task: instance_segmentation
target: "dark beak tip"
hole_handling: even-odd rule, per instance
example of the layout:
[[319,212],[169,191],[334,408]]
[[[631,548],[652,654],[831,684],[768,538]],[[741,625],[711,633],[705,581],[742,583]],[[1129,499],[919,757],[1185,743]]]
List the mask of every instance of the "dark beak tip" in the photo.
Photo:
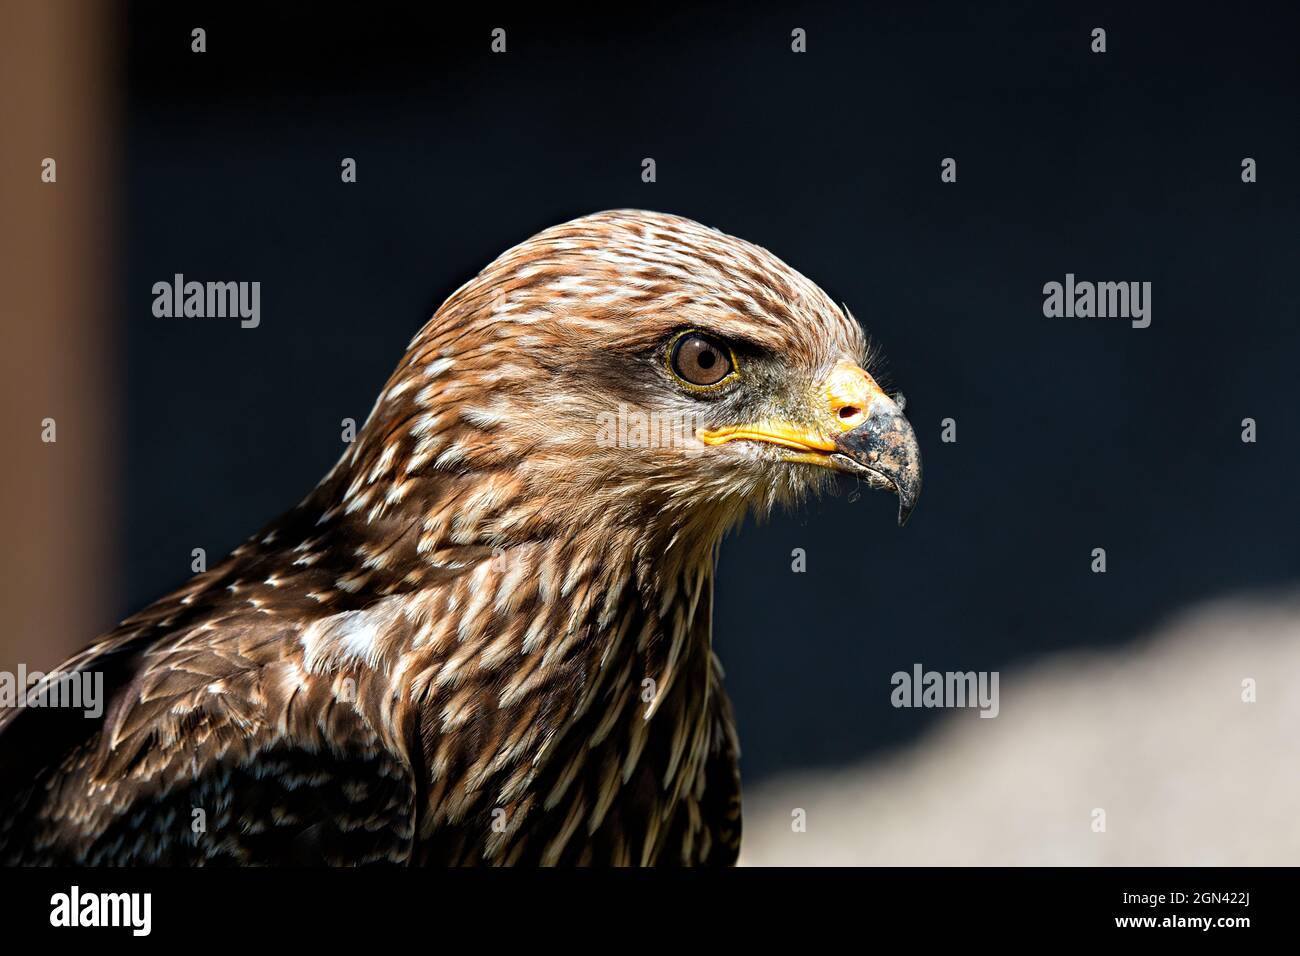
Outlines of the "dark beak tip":
[[921,488],[921,467],[920,452],[912,427],[898,407],[894,406],[872,416],[867,422],[842,436],[839,442],[843,454],[876,473],[891,484],[899,502],[898,527],[905,526],[916,506]]
[[894,489],[899,502],[898,513],[898,524],[900,528],[906,525],[915,510],[919,494],[919,486],[913,486],[904,488],[896,485]]

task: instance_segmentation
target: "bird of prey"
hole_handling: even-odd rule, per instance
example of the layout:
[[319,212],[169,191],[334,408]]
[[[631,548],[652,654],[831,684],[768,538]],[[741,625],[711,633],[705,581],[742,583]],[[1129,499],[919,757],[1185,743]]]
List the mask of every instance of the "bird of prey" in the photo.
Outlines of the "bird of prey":
[[898,494],[900,523],[914,507],[921,481],[917,441],[900,408],[869,373],[865,335],[855,320],[816,285],[764,249],[681,217],[626,210],[602,212],[550,228],[504,253],[449,298],[415,337],[344,456],[303,501],[211,568],[110,631],[58,670],[103,674],[106,708],[97,720],[64,708],[13,709],[0,722],[0,859],[10,863],[137,864],[679,865],[735,863],[741,832],[738,743],[711,638],[712,582],[720,538],[745,515],[803,499],[841,471]]

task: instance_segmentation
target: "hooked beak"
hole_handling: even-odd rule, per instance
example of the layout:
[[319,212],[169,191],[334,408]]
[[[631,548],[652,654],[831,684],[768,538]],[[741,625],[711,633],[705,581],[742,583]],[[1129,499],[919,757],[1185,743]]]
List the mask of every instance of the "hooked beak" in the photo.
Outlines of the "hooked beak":
[[898,524],[903,527],[914,509],[921,489],[922,473],[919,449],[912,427],[893,400],[883,396],[874,401],[864,422],[836,439],[837,452],[831,457],[843,457],[849,465],[845,470],[882,479],[893,487],[899,501]]
[[899,500],[898,523],[903,526],[914,509],[921,489],[921,461],[915,434],[899,405],[879,388],[870,375],[854,363],[843,361],[837,364],[819,388],[812,417],[816,422],[812,427],[785,421],[768,421],[701,431],[698,435],[705,444],[715,445],[734,440],[749,440],[773,444],[787,450],[783,456],[788,461],[808,463],[867,478],[871,482],[891,486]]

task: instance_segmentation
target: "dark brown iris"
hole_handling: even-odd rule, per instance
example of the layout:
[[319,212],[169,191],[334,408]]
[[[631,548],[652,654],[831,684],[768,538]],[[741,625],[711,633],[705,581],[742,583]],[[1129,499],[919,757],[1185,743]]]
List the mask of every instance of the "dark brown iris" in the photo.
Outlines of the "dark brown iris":
[[718,383],[732,371],[732,364],[727,349],[719,343],[699,333],[689,333],[679,338],[674,347],[671,360],[672,370],[688,383],[699,386],[709,386]]

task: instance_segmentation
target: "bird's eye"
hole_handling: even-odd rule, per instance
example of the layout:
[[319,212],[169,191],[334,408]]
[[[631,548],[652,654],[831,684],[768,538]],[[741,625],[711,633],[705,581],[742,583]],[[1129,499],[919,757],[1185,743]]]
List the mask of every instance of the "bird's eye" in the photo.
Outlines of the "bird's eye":
[[670,367],[674,374],[690,385],[706,387],[718,384],[734,370],[729,348],[699,332],[688,332],[678,337],[670,351]]

